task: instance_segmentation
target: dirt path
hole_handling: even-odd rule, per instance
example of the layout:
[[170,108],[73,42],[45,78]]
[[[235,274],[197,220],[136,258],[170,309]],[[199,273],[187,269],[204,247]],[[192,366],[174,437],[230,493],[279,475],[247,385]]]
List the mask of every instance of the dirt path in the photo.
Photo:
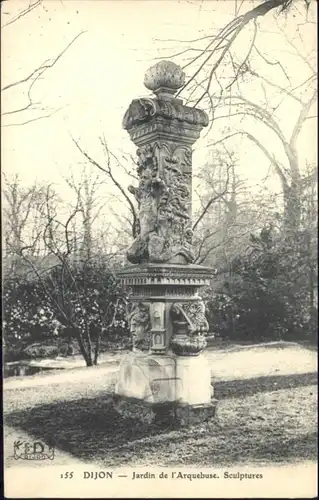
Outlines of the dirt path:
[[298,374],[316,372],[317,370],[317,353],[296,344],[282,343],[263,344],[238,348],[232,351],[223,350],[219,351],[206,351],[205,354],[211,362],[211,368],[212,378],[216,380],[235,380],[253,378],[262,376]]
[[[7,468],[30,467],[30,462],[13,459],[13,444],[17,439],[33,443],[34,437],[10,425],[10,413],[19,410],[32,410],[36,416],[37,407],[55,402],[63,403],[67,406],[70,401],[81,404],[87,397],[94,404],[95,400],[102,398],[109,391],[117,376],[118,366],[110,364],[101,365],[96,367],[67,369],[60,371],[48,373],[42,373],[29,377],[8,379],[4,381],[5,443],[5,464]],[[248,380],[264,376],[280,376],[292,374],[309,374],[317,371],[317,360],[316,353],[295,344],[249,346],[231,350],[207,350],[205,356],[210,360],[213,380],[220,383],[232,380],[243,381]],[[74,464],[84,464],[79,459],[57,448],[53,467]],[[31,467],[40,467],[42,462],[32,462]],[[265,402],[261,393],[262,406],[258,403],[257,408],[264,407]],[[51,467],[50,463],[44,465]],[[44,424],[39,420],[39,425]],[[249,410],[251,414],[251,404]]]
[[32,376],[24,377],[11,377],[4,380],[4,390],[18,389],[22,389],[46,385],[59,384],[69,382],[72,380],[72,382],[86,381],[88,382],[98,376],[98,377],[102,374],[107,375],[118,371],[119,366],[112,364],[106,364],[94,367],[85,367],[65,369],[49,372],[43,372]]
[[[212,379],[217,380],[223,380],[244,379],[261,376],[299,374],[317,371],[317,356],[315,352],[293,343],[274,342],[267,345],[263,344],[251,346],[239,346],[231,349],[207,350],[204,354],[211,363]],[[45,385],[60,384],[71,382],[76,383],[82,380],[85,386],[95,379],[100,379],[118,371],[120,361],[126,354],[114,356],[106,356],[101,358],[101,364],[96,367],[83,367],[84,360],[70,360],[71,367],[48,373],[39,373],[35,375],[26,377],[12,377],[4,380],[4,390],[22,389]]]

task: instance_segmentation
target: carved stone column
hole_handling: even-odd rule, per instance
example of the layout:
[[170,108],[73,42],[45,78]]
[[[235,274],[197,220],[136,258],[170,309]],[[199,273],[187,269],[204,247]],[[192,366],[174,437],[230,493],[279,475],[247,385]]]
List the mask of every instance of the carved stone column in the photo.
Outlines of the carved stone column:
[[[151,97],[133,100],[124,116],[123,125],[138,148],[137,185],[128,187],[138,201],[138,213],[137,234],[127,253],[127,259],[131,264],[120,272],[121,282],[131,290],[129,319],[133,339],[134,351],[153,356],[150,365],[162,365],[167,366],[168,359],[174,361],[168,375],[176,386],[168,401],[180,401],[178,389],[178,357],[188,357],[187,366],[200,366],[191,358],[198,357],[206,345],[205,336],[208,330],[204,304],[199,295],[200,287],[210,284],[212,269],[193,264],[194,258],[192,243],[192,146],[199,137],[202,129],[208,125],[208,116],[204,111],[184,105],[181,99],[175,97],[176,92],[184,85],[185,76],[181,68],[171,61],[161,61],[149,69],[145,75],[144,85],[155,94]],[[118,387],[118,394],[127,394],[124,377]],[[135,393],[130,380],[130,394]],[[204,400],[207,405],[207,389]],[[154,403],[156,398],[152,392]]]

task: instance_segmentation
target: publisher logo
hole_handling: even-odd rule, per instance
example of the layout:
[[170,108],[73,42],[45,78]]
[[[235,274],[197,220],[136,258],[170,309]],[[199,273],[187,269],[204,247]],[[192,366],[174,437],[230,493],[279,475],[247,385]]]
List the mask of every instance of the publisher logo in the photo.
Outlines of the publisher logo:
[[54,458],[54,446],[49,446],[45,444],[40,441],[29,442],[25,441],[18,441],[20,440],[14,442],[14,458],[16,459],[37,461],[44,460],[48,460],[46,459],[53,460]]

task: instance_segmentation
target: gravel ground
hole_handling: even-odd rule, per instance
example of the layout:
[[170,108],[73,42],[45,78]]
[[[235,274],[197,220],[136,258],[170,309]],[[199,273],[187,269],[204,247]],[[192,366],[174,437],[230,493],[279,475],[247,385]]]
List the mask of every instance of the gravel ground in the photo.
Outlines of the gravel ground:
[[78,368],[53,374],[41,374],[20,380],[5,380],[4,402],[5,424],[9,426],[6,442],[5,454],[8,466],[15,465],[10,458],[12,454],[12,443],[20,434],[35,436],[45,441],[54,439],[60,460],[81,460],[100,465],[195,465],[202,464],[206,466],[245,463],[267,464],[292,462],[316,459],[317,392],[316,353],[294,344],[282,346],[241,348],[234,351],[209,351],[205,354],[211,359],[216,397],[219,401],[217,418],[214,422],[188,429],[172,429],[160,430],[125,419],[115,413],[111,404],[110,393],[117,377],[116,368],[105,365],[89,368]]
[[[248,346],[234,346],[219,348],[210,348],[203,353],[210,361],[213,380],[221,380],[244,379],[266,375],[284,375],[317,371],[317,353],[295,343],[281,342],[271,342],[273,343]],[[66,369],[49,372],[41,372],[31,376],[23,377],[11,377],[4,380],[4,390],[29,388],[38,386],[69,383],[70,379],[75,383],[81,381],[90,385],[90,380],[95,377],[99,379],[111,372],[115,372],[126,353],[118,353],[110,355],[105,354],[101,357],[99,366],[87,368],[83,365],[84,361],[77,357],[67,360],[61,360],[61,365]],[[44,360],[47,364],[52,361]],[[71,368],[66,368],[68,363]]]

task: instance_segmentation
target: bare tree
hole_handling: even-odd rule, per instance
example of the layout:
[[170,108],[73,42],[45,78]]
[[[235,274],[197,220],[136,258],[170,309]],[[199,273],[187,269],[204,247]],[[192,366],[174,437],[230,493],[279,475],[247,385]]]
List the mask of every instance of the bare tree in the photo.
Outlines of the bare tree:
[[[103,300],[108,306],[103,308],[99,302],[98,292],[92,285],[90,273],[92,269],[91,264],[88,260],[75,265],[71,255],[74,251],[73,242],[73,233],[70,229],[75,218],[81,213],[80,199],[63,220],[59,216],[57,207],[52,204],[52,189],[48,187],[45,194],[45,202],[41,209],[41,216],[45,218],[45,223],[36,238],[43,241],[45,252],[42,259],[35,259],[31,256],[34,243],[23,246],[19,250],[21,258],[29,267],[33,276],[42,287],[44,299],[61,325],[69,330],[70,334],[75,337],[87,366],[92,366],[97,363],[100,350],[101,336],[106,334],[114,325],[121,302],[126,300],[119,295],[113,300]],[[92,324],[98,329],[94,342],[92,338]],[[45,260],[46,266],[42,265]]]
[[94,237],[94,224],[98,219],[105,204],[105,200],[100,192],[101,187],[105,186],[105,181],[99,174],[88,169],[86,165],[82,165],[80,173],[80,178],[76,177],[72,173],[64,179],[68,185],[75,194],[81,218],[80,224],[74,225],[74,231],[77,236],[76,240],[78,247],[79,257],[84,261],[90,260],[93,256],[95,244]]
[[[215,135],[214,141],[208,141],[208,149],[226,146],[248,139],[253,147],[257,147],[269,161],[280,181],[283,193],[284,209],[284,224],[287,234],[297,228],[300,220],[301,200],[303,187],[307,179],[302,175],[303,165],[298,148],[298,141],[308,120],[316,117],[315,107],[317,95],[316,84],[316,53],[314,44],[311,49],[303,46],[303,37],[312,27],[314,16],[313,2],[309,0],[298,2],[294,0],[272,0],[253,2],[236,1],[230,3],[229,14],[232,19],[222,28],[207,33],[191,40],[164,40],[168,43],[177,41],[179,50],[167,56],[178,60],[186,73],[186,82],[176,95],[183,97],[189,105],[200,106],[210,113],[210,126],[206,135],[211,138],[211,130]],[[291,77],[287,62],[287,54],[280,48],[273,57],[268,55],[265,46],[261,49],[259,45],[259,37],[264,36],[262,21],[265,16],[272,16],[272,21],[285,47],[291,50],[297,64],[303,63],[303,69]],[[294,25],[296,31],[293,38],[284,31],[283,26],[286,18],[292,19],[299,16]],[[287,133],[283,125],[288,111],[293,123],[292,130]],[[270,32],[268,40],[272,43],[273,36]],[[207,13],[211,5],[207,1]],[[300,11],[301,6],[305,6],[305,11]],[[274,140],[268,139],[271,133]],[[299,22],[301,15],[304,22]],[[208,209],[211,202],[208,198]],[[236,43],[240,38],[242,43]]]
[[[232,258],[239,252],[243,252],[248,243],[250,234],[262,226],[271,214],[271,204],[263,189],[261,196],[256,189],[251,193],[248,184],[237,174],[238,164],[238,157],[221,143],[216,149],[211,151],[208,159],[201,169],[197,177],[201,181],[195,192],[201,206],[197,211],[194,224],[194,244],[196,251],[196,263],[209,265],[216,268],[219,273],[226,268]],[[263,205],[269,205],[266,212]]]
[[[90,179],[87,175],[77,189],[75,179],[69,179],[70,184],[76,195],[73,203],[66,205],[57,195],[52,186],[39,186],[35,183],[28,187],[22,186],[17,175],[12,179],[5,177],[4,202],[4,236],[6,243],[7,256],[11,269],[6,266],[6,278],[30,282],[35,281],[43,291],[42,297],[38,299],[49,308],[60,325],[69,331],[69,338],[76,338],[87,366],[97,365],[101,344],[101,339],[106,336],[117,320],[119,309],[125,307],[125,297],[120,291],[108,292],[108,286],[105,280],[109,275],[116,283],[116,278],[112,270],[115,255],[106,254],[102,257],[93,255],[95,236],[91,225],[100,213],[95,203],[97,197],[98,177]],[[84,246],[80,261],[75,257],[78,239]],[[99,275],[99,265],[104,271],[104,275]]]
[[127,178],[136,178],[127,166],[110,150],[104,137],[100,138],[100,141],[105,159],[105,163],[100,162],[95,159],[80,146],[79,142],[72,137],[73,142],[81,154],[88,162],[106,175],[120,195],[120,200],[122,201],[124,210],[121,216],[129,226],[131,235],[134,239],[137,235],[138,223],[138,215],[135,197],[131,197],[129,192],[115,174],[113,163],[115,163],[116,168],[122,169]]
[[[296,92],[282,88],[265,78],[249,67],[248,71],[251,75],[279,91],[279,103],[278,97],[261,104],[252,101],[242,94],[230,96],[224,99],[225,107],[231,103],[232,113],[220,113],[215,116],[215,122],[225,119],[228,121],[232,118],[241,117],[240,121],[232,122],[234,131],[226,134],[209,145],[213,147],[239,136],[246,138],[263,153],[273,167],[281,183],[284,203],[284,224],[287,232],[294,232],[298,227],[300,222],[301,202],[302,192],[306,181],[303,177],[301,164],[299,159],[298,140],[306,122],[315,116],[315,104],[318,92],[309,85],[315,81],[314,73],[300,84]],[[296,103],[299,108],[294,119],[292,130],[289,136],[284,131],[281,125],[281,116],[287,112],[281,105],[286,105],[287,97],[292,102],[291,110]],[[265,141],[255,133],[251,131],[251,125],[255,121],[273,134],[272,151],[269,147],[269,142]],[[280,161],[278,155],[278,145],[280,145],[285,156],[285,162]],[[309,95],[303,98],[297,93],[301,89]],[[293,120],[293,111],[290,116]],[[310,114],[314,109],[314,115]]]
[[8,176],[3,173],[4,181],[4,185],[2,190],[3,196],[4,252],[6,272],[17,272],[21,263],[19,256],[22,248],[27,242],[33,242],[32,251],[33,256],[39,255],[41,251],[41,245],[39,241],[36,237],[42,225],[40,214],[40,209],[43,204],[44,198],[44,186],[39,185],[35,182],[30,186],[22,186],[21,181],[18,175]]

